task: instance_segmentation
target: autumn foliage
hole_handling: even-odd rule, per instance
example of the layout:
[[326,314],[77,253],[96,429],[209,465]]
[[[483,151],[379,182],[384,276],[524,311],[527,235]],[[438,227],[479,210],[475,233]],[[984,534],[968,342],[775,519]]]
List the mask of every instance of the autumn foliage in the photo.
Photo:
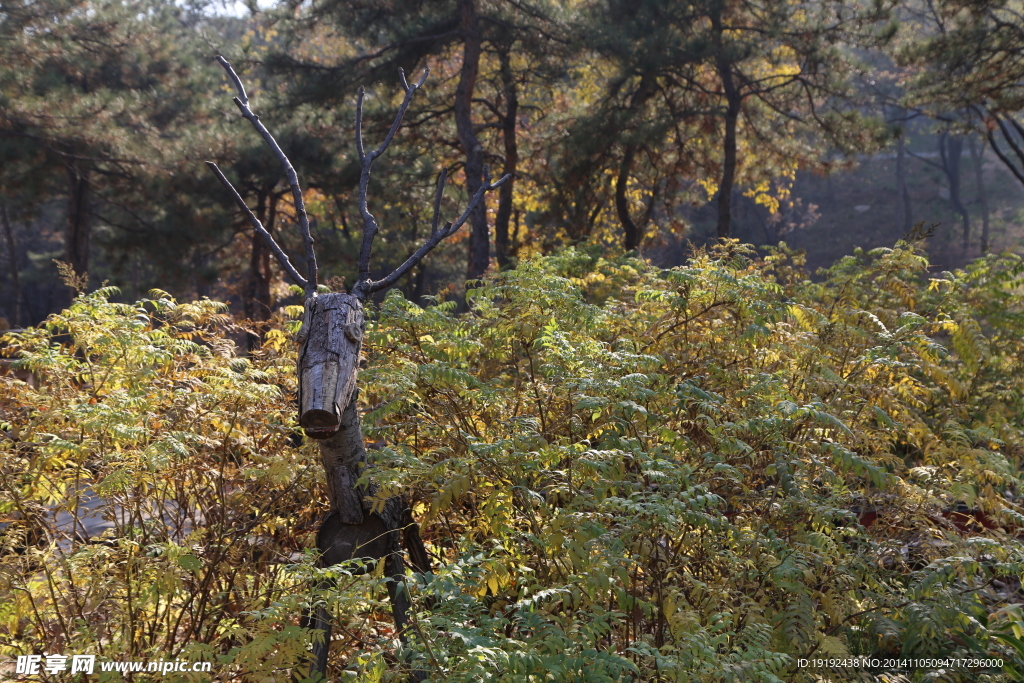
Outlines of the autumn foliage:
[[[1020,582],[1024,553],[1022,388],[1024,263],[1014,256],[986,257],[955,273],[934,273],[914,244],[856,253],[811,279],[784,246],[760,260],[739,243],[726,242],[669,271],[573,249],[530,259],[471,290],[467,314],[442,299],[423,309],[392,291],[371,319],[360,383],[378,498],[400,491],[413,499],[437,573],[410,580],[415,613],[411,637],[418,662],[436,681],[767,681],[858,680],[855,670],[817,671],[796,666],[801,657],[862,655],[1001,657],[1004,669],[947,671],[943,680],[1014,680],[1024,669]],[[215,301],[177,303],[162,291],[132,305],[113,303],[106,289],[83,295],[43,326],[5,337],[5,353],[39,378],[39,388],[0,376],[0,545],[0,654],[93,652],[114,659],[209,658],[216,680],[283,681],[305,668],[312,633],[298,625],[302,610],[323,599],[338,621],[331,647],[332,680],[403,680],[379,567],[359,576],[353,567],[315,568],[311,535],[326,504],[315,448],[294,431],[294,320],[278,317],[261,352],[242,359],[231,340],[241,332]],[[108,516],[109,529],[90,539],[61,523],[89,495]],[[314,588],[328,575],[338,580],[336,589]]]

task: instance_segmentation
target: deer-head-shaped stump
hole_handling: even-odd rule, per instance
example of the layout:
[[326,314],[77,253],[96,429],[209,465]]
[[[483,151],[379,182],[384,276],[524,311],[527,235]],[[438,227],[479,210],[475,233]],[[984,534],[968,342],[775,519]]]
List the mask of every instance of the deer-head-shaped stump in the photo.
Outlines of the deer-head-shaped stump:
[[[408,601],[404,586],[405,565],[401,552],[403,540],[413,567],[420,572],[429,572],[429,559],[406,501],[396,496],[387,500],[381,509],[374,511],[366,501],[373,493],[373,486],[357,486],[367,459],[357,405],[357,370],[365,329],[364,304],[368,297],[395,284],[444,239],[460,229],[486,195],[510,178],[506,176],[492,184],[485,166],[483,182],[457,220],[440,225],[441,202],[447,178],[445,169],[438,175],[430,237],[401,265],[380,281],[369,278],[372,243],[380,228],[367,206],[367,193],[372,163],[384,153],[399,128],[415,91],[423,85],[429,72],[425,70],[419,81],[411,86],[400,69],[399,73],[405,96],[391,127],[380,147],[365,152],[362,137],[363,88],[359,90],[356,111],[356,146],[362,167],[357,200],[364,226],[356,282],[349,293],[318,293],[315,252],[297,174],[274,138],[250,108],[243,84],[226,59],[217,56],[239,95],[232,100],[266,142],[283,166],[291,190],[298,223],[305,247],[306,276],[302,276],[215,163],[206,161],[290,277],[306,294],[303,322],[297,341],[301,344],[298,367],[299,389],[299,424],[311,438],[318,439],[331,509],[318,531],[317,542],[323,567],[358,558],[384,559],[393,615],[401,640],[405,643]],[[330,636],[330,617],[323,608],[304,616],[302,625],[324,630],[324,643],[314,647],[313,673],[325,674]],[[418,671],[413,678],[421,679],[425,674]]]

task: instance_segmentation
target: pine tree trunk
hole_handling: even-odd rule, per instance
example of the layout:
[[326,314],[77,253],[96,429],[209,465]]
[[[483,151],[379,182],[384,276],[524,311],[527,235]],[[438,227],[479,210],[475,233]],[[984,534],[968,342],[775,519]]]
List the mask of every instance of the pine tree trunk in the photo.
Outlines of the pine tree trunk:
[[990,223],[989,207],[983,174],[983,159],[984,144],[979,148],[973,135],[969,140],[969,148],[973,163],[978,196],[982,211],[982,227],[980,248],[982,256],[989,252]]
[[738,117],[730,111],[726,113],[725,125],[723,169],[718,198],[718,215],[717,234],[719,238],[728,238],[731,234],[731,208],[737,161],[736,134],[737,121]]
[[725,113],[725,131],[723,145],[723,162],[722,177],[719,188],[717,233],[719,238],[728,238],[731,234],[731,205],[737,165],[737,126],[742,102],[742,98],[735,84],[732,65],[725,53],[722,37],[724,30],[721,20],[721,6],[711,13],[712,26],[714,30],[714,43],[717,54],[717,68],[727,105]]
[[626,145],[616,181],[615,194],[615,204],[617,214],[624,231],[624,247],[627,252],[638,248],[642,239],[642,233],[640,228],[630,216],[626,194],[629,176],[633,165],[636,149],[635,145]]
[[906,154],[906,137],[900,136],[897,148],[897,200],[898,204],[897,215],[901,231],[905,235],[912,229],[912,209],[906,175],[907,171]]
[[69,264],[79,276],[88,273],[90,251],[91,229],[89,218],[89,186],[88,173],[73,166],[68,166],[68,203],[65,236],[65,262]]
[[[473,124],[472,115],[472,103],[482,47],[482,39],[474,0],[460,0],[461,27],[463,40],[463,61],[460,76],[455,95],[454,112],[457,134],[465,156],[466,189],[469,196],[473,196],[483,183],[484,154]],[[490,239],[487,221],[485,201],[480,201],[470,218],[471,230],[469,244],[467,279],[478,279],[484,274],[490,262]]]
[[4,233],[9,262],[12,281],[13,314],[12,327],[19,327],[21,320],[21,291],[17,260],[17,255],[14,238],[6,205],[0,205],[0,217],[3,221]]
[[[249,270],[243,298],[243,314],[248,320],[258,323],[268,320],[270,316],[269,250],[262,237],[254,232],[252,236]],[[263,186],[258,195],[256,216],[268,230],[272,230],[274,218],[276,199],[272,194],[269,187]],[[247,345],[250,352],[259,348],[262,343],[262,331],[254,331],[247,334]]]
[[968,254],[970,239],[970,220],[968,212],[961,199],[960,192],[960,164],[963,148],[963,137],[944,133],[939,138],[940,155],[945,173],[949,183],[951,207],[962,217],[963,229],[963,241],[962,245],[964,256]]
[[513,176],[499,188],[499,196],[495,222],[495,253],[499,268],[504,269],[511,265],[509,229],[513,200],[513,190],[518,159],[517,137],[518,97],[517,87],[511,68],[509,50],[499,51],[500,71],[504,97],[506,105],[502,125],[505,157],[503,173]]

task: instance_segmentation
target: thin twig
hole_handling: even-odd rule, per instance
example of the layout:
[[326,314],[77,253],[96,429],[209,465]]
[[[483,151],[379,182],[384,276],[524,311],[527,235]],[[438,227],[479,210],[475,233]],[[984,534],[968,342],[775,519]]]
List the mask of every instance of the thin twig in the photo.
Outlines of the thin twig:
[[305,246],[307,266],[307,277],[303,279],[306,298],[316,295],[317,285],[317,264],[307,215],[297,174],[292,164],[269,131],[249,108],[248,99],[241,81],[227,60],[222,55],[217,55],[216,59],[223,67],[234,84],[238,94],[233,100],[243,116],[249,121],[271,149],[282,165],[291,188],[298,221]]
[[246,204],[244,200],[216,164],[210,161],[206,161],[207,166],[213,171],[220,181],[231,194],[236,203],[244,212],[257,233],[262,237],[290,277],[301,287],[308,292],[309,290],[308,281],[300,275],[290,261],[287,255],[277,243],[255,215]]

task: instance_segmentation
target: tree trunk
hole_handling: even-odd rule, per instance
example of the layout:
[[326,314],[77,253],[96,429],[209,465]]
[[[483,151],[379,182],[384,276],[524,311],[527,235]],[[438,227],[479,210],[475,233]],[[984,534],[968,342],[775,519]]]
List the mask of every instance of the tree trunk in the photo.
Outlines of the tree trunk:
[[427,272],[427,266],[421,262],[418,268],[411,294],[411,300],[418,305],[422,305],[422,299],[425,294],[425,288]]
[[912,209],[906,177],[907,170],[906,157],[906,139],[901,135],[898,142],[897,151],[897,200],[898,204],[897,215],[901,231],[905,235],[912,229]]
[[721,8],[719,7],[710,14],[714,32],[714,45],[717,53],[716,58],[717,68],[727,105],[724,118],[725,130],[723,145],[723,164],[722,177],[719,188],[717,233],[719,238],[728,238],[731,234],[731,204],[737,164],[737,126],[742,100],[741,96],[735,84],[731,63],[725,53],[722,37],[724,30],[721,20]]
[[21,318],[21,292],[17,260],[17,254],[12,230],[6,205],[0,205],[0,217],[3,221],[4,233],[9,262],[12,281],[13,313],[13,319],[10,324],[16,328],[20,326]]
[[[407,645],[406,631],[408,622],[409,601],[405,584],[405,564],[401,553],[403,537],[413,566],[419,572],[430,572],[430,563],[410,510],[403,498],[390,497],[377,512],[367,498],[374,493],[372,487],[357,487],[356,482],[366,464],[366,455],[357,406],[357,390],[353,392],[342,414],[338,431],[319,442],[322,463],[325,469],[332,509],[319,528],[316,541],[321,556],[319,564],[325,568],[354,559],[385,560],[384,571],[392,580],[387,584],[396,630],[403,645]],[[324,631],[324,642],[314,646],[313,672],[325,673],[331,630],[330,616],[320,607],[313,613],[304,615],[303,626]],[[415,671],[414,680],[425,680],[427,672]]]
[[[649,218],[654,205],[654,194],[653,190],[648,208],[643,217],[638,221],[634,221],[629,213],[627,196],[628,182],[634,164],[637,148],[636,144],[631,143],[626,145],[616,180],[615,193],[615,202],[616,212],[624,232],[624,246],[627,251],[631,251],[639,247],[643,239],[643,228]],[[631,100],[630,113],[633,118],[642,114],[642,108],[652,91],[652,78],[649,72],[642,75],[637,89]]]
[[963,230],[963,242],[962,246],[965,257],[968,253],[970,240],[970,220],[968,212],[960,197],[960,164],[963,148],[963,137],[943,132],[939,139],[939,149],[943,167],[949,183],[951,208],[962,216]]
[[635,145],[626,145],[616,181],[615,196],[615,203],[617,215],[624,230],[624,247],[628,252],[637,249],[642,241],[642,232],[640,227],[634,222],[629,214],[628,201],[626,195],[629,176],[632,168],[636,150]]
[[982,226],[980,250],[982,255],[988,254],[989,249],[990,225],[990,217],[988,199],[983,177],[984,145],[979,148],[974,137],[972,135],[969,139],[969,148],[973,163],[978,197],[982,211]]
[[499,198],[495,224],[495,252],[499,268],[504,269],[511,265],[509,232],[509,225],[512,212],[514,182],[518,159],[517,137],[518,93],[510,63],[509,49],[504,49],[499,52],[500,71],[505,103],[505,113],[502,119],[502,128],[505,156],[503,173],[513,176],[499,188]]
[[[472,101],[479,69],[482,41],[474,0],[459,0],[463,44],[463,61],[460,76],[455,95],[454,112],[457,134],[465,155],[465,171],[468,195],[473,196],[483,183],[484,154],[473,124],[472,115]],[[481,278],[490,263],[490,239],[487,221],[485,201],[480,201],[470,218],[471,230],[469,245],[467,279]]]
[[[318,438],[331,510],[317,532],[317,546],[321,553],[320,566],[330,566],[356,558],[385,559],[385,573],[392,579],[388,586],[396,630],[405,644],[409,604],[404,582],[405,566],[401,553],[403,538],[414,567],[420,572],[429,571],[429,559],[406,501],[398,496],[389,498],[376,511],[369,499],[375,491],[373,487],[356,485],[366,465],[366,454],[357,403],[356,375],[360,348],[365,325],[361,300],[349,294],[331,293],[307,299],[300,339],[302,346],[299,361],[299,422],[309,435]],[[324,631],[324,642],[314,647],[313,672],[325,673],[331,629],[329,615],[322,609],[304,615],[302,625]],[[426,678],[426,672],[413,672],[417,681]]]
[[72,166],[68,166],[68,203],[65,236],[65,262],[69,264],[78,275],[84,275],[88,273],[91,232],[88,213],[89,183],[87,172]]

